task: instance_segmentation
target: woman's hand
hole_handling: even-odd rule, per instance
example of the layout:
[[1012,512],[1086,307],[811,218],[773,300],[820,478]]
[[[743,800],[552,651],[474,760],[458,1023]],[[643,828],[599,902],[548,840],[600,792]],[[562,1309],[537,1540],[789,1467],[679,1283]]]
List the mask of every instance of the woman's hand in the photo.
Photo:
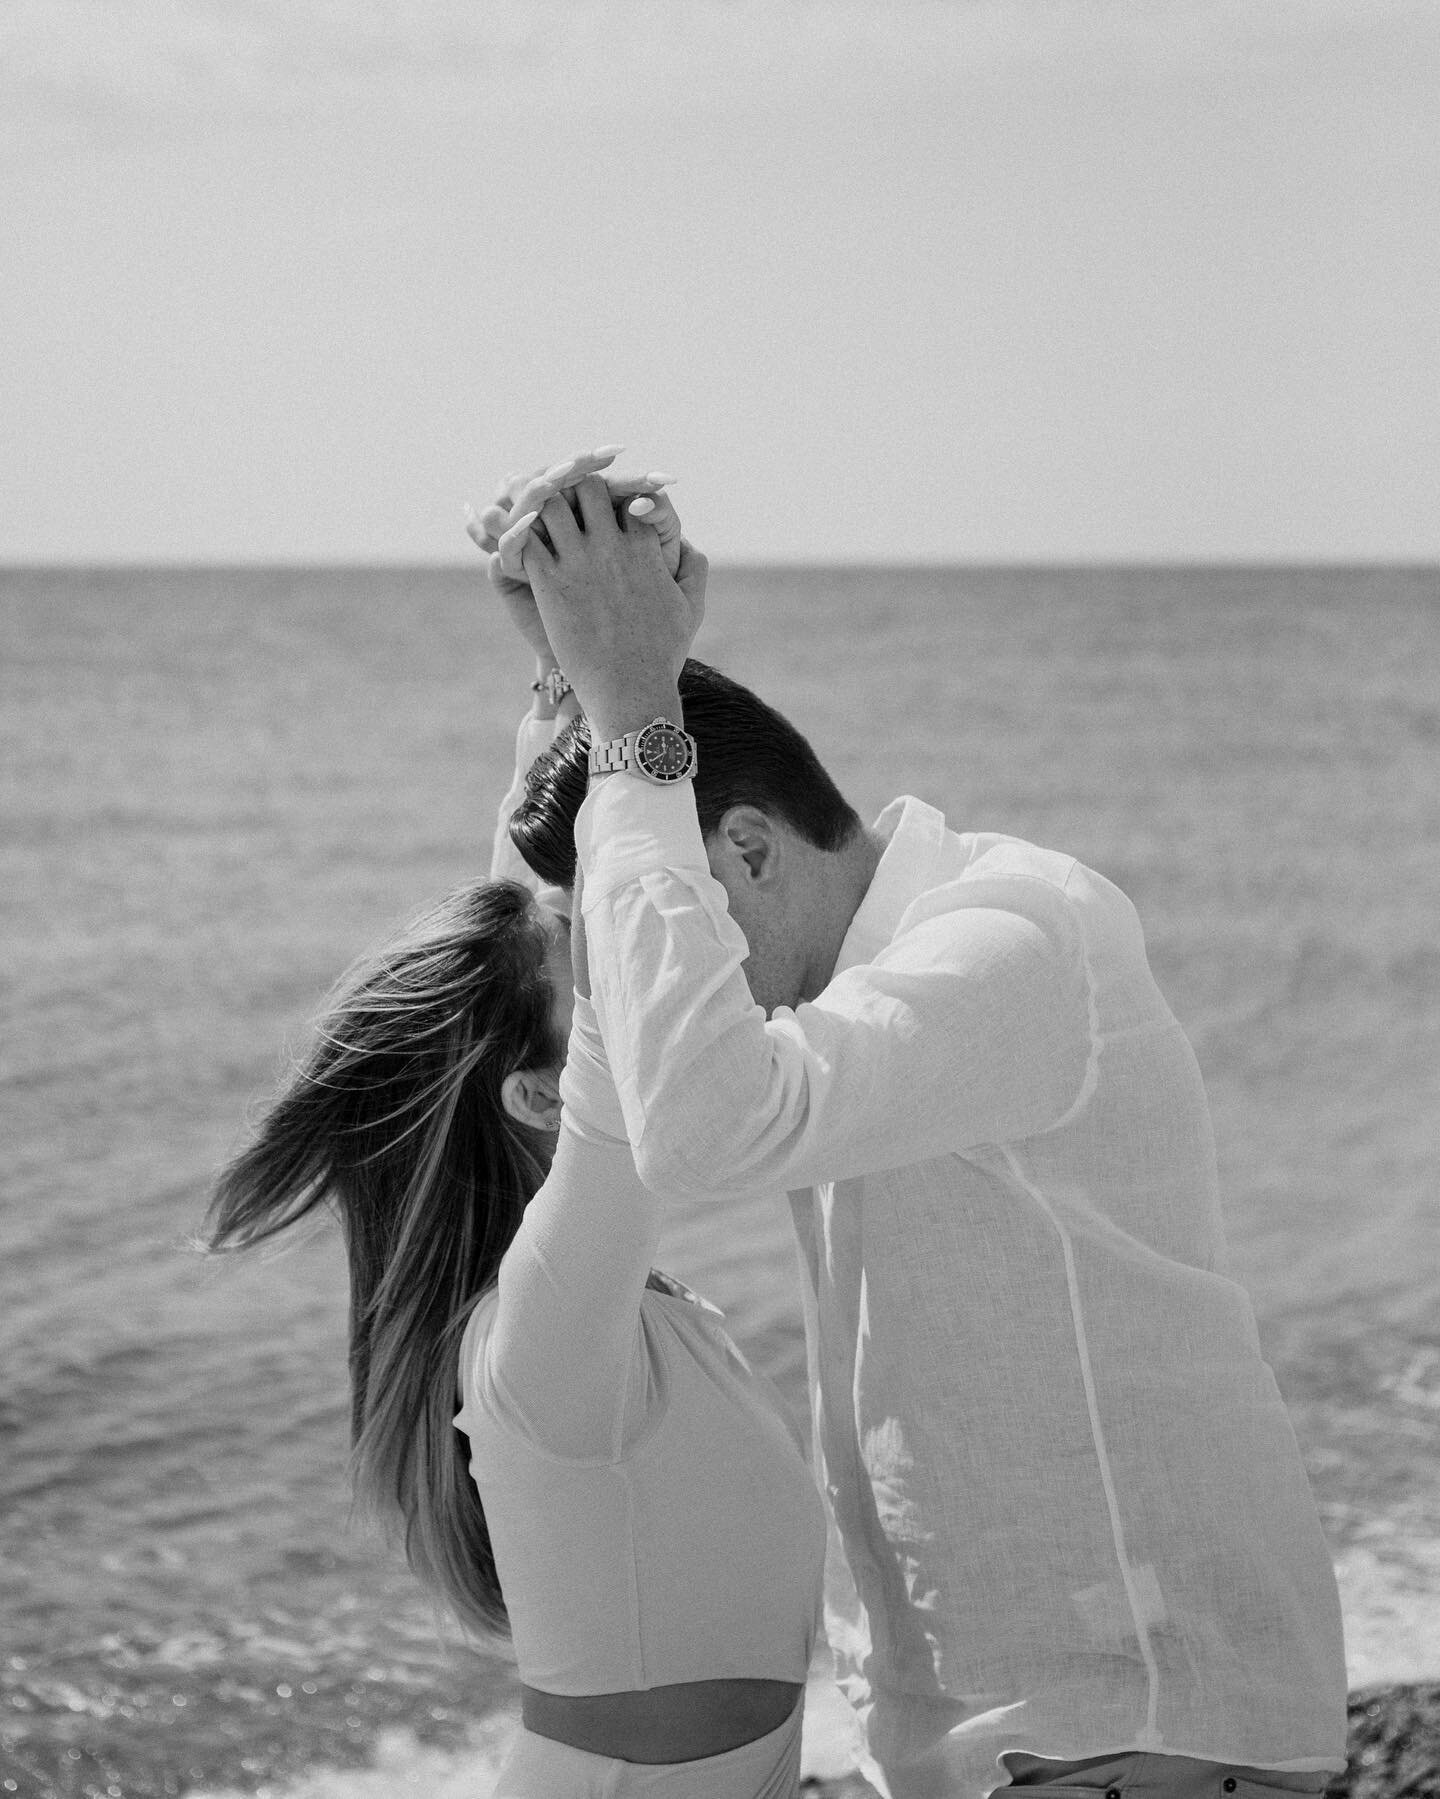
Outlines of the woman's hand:
[[[622,475],[594,469],[584,457],[556,466],[566,473],[557,484],[553,468],[517,489],[496,534],[501,574],[509,580],[525,579],[521,555],[528,537],[545,505],[562,490],[570,494],[571,511],[580,516],[574,490],[590,474],[601,473],[618,514],[622,506],[632,518],[655,530],[667,571],[675,577],[681,557],[681,530],[679,518],[665,489],[674,478],[655,471],[644,475]],[[542,523],[538,531],[543,542],[547,536]]]

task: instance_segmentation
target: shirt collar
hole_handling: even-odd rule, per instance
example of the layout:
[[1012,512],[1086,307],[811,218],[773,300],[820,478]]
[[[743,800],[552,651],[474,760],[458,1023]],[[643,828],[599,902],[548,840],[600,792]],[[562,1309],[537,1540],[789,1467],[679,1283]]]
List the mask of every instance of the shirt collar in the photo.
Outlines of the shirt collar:
[[878,816],[872,830],[887,842],[871,882],[843,940],[831,979],[849,968],[868,963],[895,938],[905,913],[920,895],[933,885],[946,831],[944,816],[939,810],[907,794],[891,802]]

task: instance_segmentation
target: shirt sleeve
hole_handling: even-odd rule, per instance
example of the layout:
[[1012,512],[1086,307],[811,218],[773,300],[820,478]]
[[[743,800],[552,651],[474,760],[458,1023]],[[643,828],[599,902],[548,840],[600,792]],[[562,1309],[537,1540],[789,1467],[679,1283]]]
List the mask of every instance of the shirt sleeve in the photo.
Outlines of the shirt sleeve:
[[514,880],[534,891],[540,886],[539,879],[527,865],[509,837],[509,821],[525,797],[526,777],[532,764],[553,742],[560,721],[554,718],[538,718],[530,711],[521,718],[516,737],[515,767],[510,785],[500,803],[492,845],[490,878]]
[[749,950],[708,867],[689,782],[665,790],[620,773],[589,795],[576,826],[595,1002],[641,1179],[669,1193],[700,1199],[764,1186],[794,1189],[1030,1136],[1052,1128],[1078,1103],[1091,1073],[1093,1036],[1088,976],[1078,928],[1052,909],[1031,913],[999,903],[994,883],[954,883],[946,905],[899,934],[872,962],[845,970],[812,1002],[766,1016],[751,998],[741,966]]
[[592,1008],[579,995],[562,1088],[563,1120],[549,1175],[532,1201],[500,1268],[496,1317],[485,1339],[481,1380],[500,1416],[555,1456],[613,1460],[622,1454],[637,1362],[641,1300],[659,1232],[660,1204],[638,1179]]

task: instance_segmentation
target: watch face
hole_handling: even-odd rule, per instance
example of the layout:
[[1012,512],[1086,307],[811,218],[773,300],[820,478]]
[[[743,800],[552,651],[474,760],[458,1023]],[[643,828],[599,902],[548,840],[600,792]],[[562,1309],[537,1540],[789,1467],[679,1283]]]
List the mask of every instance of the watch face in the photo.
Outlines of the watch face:
[[694,770],[693,740],[676,726],[667,722],[658,721],[641,731],[636,740],[635,755],[642,771],[654,781],[673,782],[684,778]]

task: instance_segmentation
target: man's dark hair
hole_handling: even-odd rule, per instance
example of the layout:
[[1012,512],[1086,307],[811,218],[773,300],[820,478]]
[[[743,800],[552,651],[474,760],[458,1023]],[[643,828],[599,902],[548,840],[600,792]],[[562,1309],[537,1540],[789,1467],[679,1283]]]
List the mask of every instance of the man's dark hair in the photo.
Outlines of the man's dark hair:
[[[696,739],[698,754],[694,787],[701,833],[708,838],[729,808],[747,803],[782,821],[819,850],[838,851],[860,827],[859,817],[842,796],[803,736],[781,715],[746,688],[703,662],[687,659],[678,682],[685,727]],[[573,825],[588,788],[587,760],[590,740],[587,722],[582,716],[573,721],[533,765],[527,777],[525,797],[508,824],[511,839],[531,869],[545,881],[564,886],[573,884],[576,861]]]

